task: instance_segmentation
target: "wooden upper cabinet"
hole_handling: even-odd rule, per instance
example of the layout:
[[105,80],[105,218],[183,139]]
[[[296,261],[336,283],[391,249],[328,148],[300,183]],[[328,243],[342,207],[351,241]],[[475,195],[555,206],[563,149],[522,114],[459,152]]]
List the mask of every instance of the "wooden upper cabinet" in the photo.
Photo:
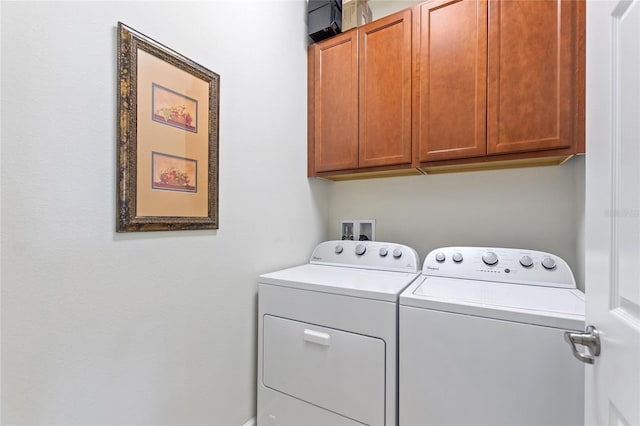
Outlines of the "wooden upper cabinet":
[[414,77],[414,144],[420,162],[478,157],[486,155],[486,87],[487,1],[449,0],[427,2],[417,6],[414,15],[414,44],[416,73]]
[[574,154],[584,152],[585,42],[585,0],[430,0],[309,46],[309,88],[308,175],[336,179],[416,173],[427,173],[561,163]]
[[310,46],[309,59],[309,103],[309,151],[314,154],[309,158],[309,174],[313,175],[317,172],[335,171],[358,168],[358,79],[357,34],[354,30],[331,38]]
[[359,168],[368,167],[410,164],[412,159],[411,138],[411,59],[412,43],[411,10],[408,9],[378,20],[358,28],[359,40]]
[[488,154],[513,153],[568,148],[580,151],[580,135],[584,126],[583,110],[584,88],[584,65],[579,63],[584,58],[583,35],[584,2],[571,0],[509,1],[489,0],[487,144]]

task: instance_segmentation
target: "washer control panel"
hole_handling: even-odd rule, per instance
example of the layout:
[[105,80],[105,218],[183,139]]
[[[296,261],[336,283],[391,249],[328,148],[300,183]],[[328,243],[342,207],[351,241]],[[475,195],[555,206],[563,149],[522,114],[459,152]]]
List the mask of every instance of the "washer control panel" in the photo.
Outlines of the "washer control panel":
[[564,260],[559,257],[549,253],[524,249],[476,247],[443,247],[431,251],[424,260],[422,274],[426,275],[465,279],[512,283],[567,288],[576,288],[575,280],[570,268]]
[[410,247],[400,244],[386,242],[368,241],[335,240],[323,242],[316,247],[311,256],[310,263],[337,266],[416,273],[420,271],[420,261],[416,251]]

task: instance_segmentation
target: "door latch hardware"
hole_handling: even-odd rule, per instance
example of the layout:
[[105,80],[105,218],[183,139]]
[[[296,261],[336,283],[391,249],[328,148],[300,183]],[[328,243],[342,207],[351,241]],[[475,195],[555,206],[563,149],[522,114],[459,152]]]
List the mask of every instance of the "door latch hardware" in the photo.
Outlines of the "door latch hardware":
[[[593,364],[595,357],[600,355],[601,347],[599,332],[593,325],[588,325],[585,333],[579,333],[565,332],[564,335],[566,341],[571,345],[574,357],[581,361],[588,364]],[[586,346],[588,350],[589,354],[582,353],[577,350],[576,345]]]

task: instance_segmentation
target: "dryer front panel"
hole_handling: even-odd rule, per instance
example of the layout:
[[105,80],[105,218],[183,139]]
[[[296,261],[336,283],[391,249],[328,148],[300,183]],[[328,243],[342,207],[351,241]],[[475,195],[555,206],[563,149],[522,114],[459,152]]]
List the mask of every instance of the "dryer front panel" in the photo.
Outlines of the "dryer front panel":
[[265,314],[263,324],[263,384],[267,387],[357,421],[370,425],[385,424],[385,342],[381,339],[301,322]]

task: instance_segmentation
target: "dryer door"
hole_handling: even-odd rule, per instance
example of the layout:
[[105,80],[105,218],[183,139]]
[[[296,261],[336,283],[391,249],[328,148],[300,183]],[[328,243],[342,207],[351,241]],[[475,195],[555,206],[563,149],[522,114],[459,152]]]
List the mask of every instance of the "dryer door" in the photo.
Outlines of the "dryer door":
[[264,315],[263,383],[267,387],[360,422],[371,425],[384,424],[385,412],[385,342],[380,339],[272,316]]

